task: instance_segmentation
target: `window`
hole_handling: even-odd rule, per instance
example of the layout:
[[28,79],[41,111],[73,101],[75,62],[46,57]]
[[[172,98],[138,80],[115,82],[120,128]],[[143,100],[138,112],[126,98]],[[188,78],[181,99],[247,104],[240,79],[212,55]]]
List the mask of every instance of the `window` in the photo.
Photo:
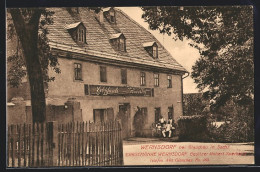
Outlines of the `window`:
[[65,27],[72,38],[75,42],[80,43],[86,43],[86,28],[82,22],[75,22],[77,23],[66,24]]
[[154,45],[152,48],[152,52],[153,58],[158,58],[158,47]]
[[110,16],[110,21],[111,23],[115,23],[115,11],[114,10],[110,10],[109,14]]
[[154,41],[150,42],[143,43],[143,46],[144,48],[151,57],[155,59],[156,58],[158,58],[158,46],[156,42]]
[[100,81],[103,82],[107,82],[107,76],[106,67],[102,66],[100,66]]
[[127,70],[125,69],[121,69],[121,83],[123,84],[127,84]]
[[114,23],[115,21],[114,15],[113,17],[111,14],[111,22]]
[[122,36],[119,40],[119,48],[118,46],[119,51],[125,51],[125,40]]
[[77,63],[74,63],[74,79],[77,80],[82,80],[82,68],[81,64]]
[[111,22],[114,23],[115,21],[115,17],[116,16],[112,15],[110,17]]
[[159,75],[160,74],[156,73],[154,75],[154,86],[158,87],[159,85]]
[[115,33],[117,34],[112,34],[110,37],[110,42],[113,47],[116,51],[120,51],[125,52],[126,50],[126,39],[124,35],[122,34],[124,33]]
[[141,72],[140,83],[141,86],[143,86],[147,83],[144,82],[146,82],[145,77],[145,72]]
[[172,88],[172,77],[173,76],[169,75],[167,77],[168,82],[167,83],[167,88]]
[[78,32],[78,41],[81,42],[85,42],[84,39],[84,34],[85,34],[83,29],[79,29]]
[[109,108],[105,109],[93,109],[93,118],[95,123],[101,123],[109,121],[113,121],[114,119],[114,113],[113,108]]

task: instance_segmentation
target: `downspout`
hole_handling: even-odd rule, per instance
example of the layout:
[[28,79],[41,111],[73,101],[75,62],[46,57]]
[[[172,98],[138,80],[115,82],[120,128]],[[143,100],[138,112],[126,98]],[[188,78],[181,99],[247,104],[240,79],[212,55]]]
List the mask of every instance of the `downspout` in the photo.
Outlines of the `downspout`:
[[181,96],[182,108],[182,116],[183,114],[183,108],[184,110],[183,105],[183,79],[187,78],[190,74],[191,73],[187,72],[188,75],[181,78],[181,94],[182,92]]

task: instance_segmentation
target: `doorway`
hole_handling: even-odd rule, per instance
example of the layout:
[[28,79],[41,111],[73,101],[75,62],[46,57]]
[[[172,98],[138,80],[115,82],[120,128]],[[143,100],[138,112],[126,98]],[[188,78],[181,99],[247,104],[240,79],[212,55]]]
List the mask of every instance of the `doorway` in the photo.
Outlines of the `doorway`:
[[169,118],[174,119],[174,110],[173,106],[169,106],[171,107],[168,107],[168,119],[171,119]]
[[161,109],[162,108],[159,107],[155,108],[155,121],[153,122],[158,123],[159,121],[159,119],[161,115]]
[[122,138],[124,139],[129,137],[130,135],[130,127],[129,123],[130,119],[130,104],[128,103],[122,103],[124,104],[119,104],[119,110],[118,117],[121,122],[122,134]]

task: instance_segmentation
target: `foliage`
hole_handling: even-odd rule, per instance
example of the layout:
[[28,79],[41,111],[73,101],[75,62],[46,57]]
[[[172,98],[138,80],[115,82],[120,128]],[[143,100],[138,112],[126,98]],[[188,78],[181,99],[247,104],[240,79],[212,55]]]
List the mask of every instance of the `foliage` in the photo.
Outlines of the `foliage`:
[[207,116],[203,115],[194,115],[192,116],[181,116],[178,120],[179,139],[179,141],[209,141],[207,127]]
[[209,135],[217,142],[243,142],[254,141],[254,121],[252,117],[254,112],[253,113],[253,109],[249,108],[245,108],[241,106],[233,105],[234,106],[229,106],[224,108],[230,108],[229,114],[225,114],[228,116],[228,120],[222,125],[218,128],[215,127],[210,125],[208,127],[209,131]]
[[[48,76],[48,73],[49,67],[55,71],[56,73],[60,73],[60,70],[58,66],[58,62],[57,57],[53,56],[52,56],[49,45],[48,44],[49,41],[47,37],[48,31],[47,26],[53,24],[53,19],[52,17],[54,13],[55,12],[44,9],[41,12],[41,16],[39,24],[38,39],[38,52],[42,70],[43,71],[43,75],[44,81],[48,82],[50,81],[54,81],[55,77]],[[11,17],[9,13],[8,16],[7,20],[8,24],[7,39],[10,40],[10,44],[12,44],[17,47],[16,48],[16,52],[7,57],[8,62],[10,66],[9,70],[8,71],[8,84],[12,87],[17,87],[20,85],[22,78],[26,77],[27,72],[26,69],[26,65],[24,56],[22,48],[19,37],[17,37],[17,34]],[[34,9],[20,9],[21,13],[22,13],[25,20],[25,21],[29,20],[30,16],[30,15]],[[18,43],[15,45],[11,42],[15,41]],[[37,9],[40,10],[42,9]]]
[[183,105],[183,114],[186,115],[190,116],[191,115],[200,115],[206,113],[207,106],[209,105],[209,101],[208,101],[203,98],[201,93],[192,93],[190,94],[184,94],[183,97],[184,104]]
[[151,29],[157,29],[162,33],[173,34],[173,38],[183,40],[184,38],[194,41],[190,44],[200,51],[201,58],[198,59],[193,67],[193,70],[191,75],[200,90],[205,91],[204,96],[214,100],[212,103],[214,109],[217,109],[225,104],[228,100],[233,99],[237,103],[241,105],[252,105],[253,101],[254,88],[253,57],[253,10],[252,6],[205,7],[165,7],[142,7],[144,13],[142,16],[149,25]]

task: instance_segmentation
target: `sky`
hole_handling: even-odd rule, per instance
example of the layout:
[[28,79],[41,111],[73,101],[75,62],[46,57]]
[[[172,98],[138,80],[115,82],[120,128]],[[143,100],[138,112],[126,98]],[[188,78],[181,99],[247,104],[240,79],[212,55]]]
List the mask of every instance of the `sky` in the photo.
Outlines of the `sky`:
[[[177,62],[181,64],[187,71],[191,73],[192,71],[192,67],[195,63],[198,58],[200,57],[199,52],[197,49],[193,48],[187,43],[190,41],[186,40],[182,41],[178,40],[176,41],[172,39],[172,36],[168,36],[167,34],[164,35],[159,33],[158,29],[154,31],[149,29],[149,27],[148,23],[144,21],[141,17],[142,13],[142,11],[140,7],[116,7],[120,9],[137,22],[141,25],[156,37],[156,38],[170,53]],[[196,85],[191,77],[189,76],[183,80],[183,92],[186,93],[196,93],[199,91],[196,87]]]

